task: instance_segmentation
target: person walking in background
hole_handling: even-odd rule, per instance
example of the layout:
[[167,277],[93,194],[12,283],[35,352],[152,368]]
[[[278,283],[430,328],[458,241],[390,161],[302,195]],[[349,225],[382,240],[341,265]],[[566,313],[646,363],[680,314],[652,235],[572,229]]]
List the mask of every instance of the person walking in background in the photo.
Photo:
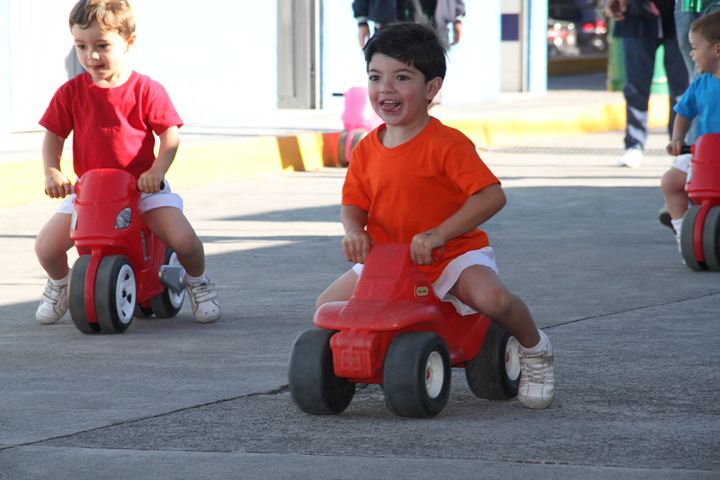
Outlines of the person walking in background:
[[626,114],[627,122],[624,141],[625,152],[618,162],[619,165],[636,168],[642,164],[643,154],[648,133],[648,106],[655,64],[656,51],[660,46],[664,46],[664,65],[668,80],[670,107],[668,126],[668,133],[671,133],[675,115],[673,107],[688,85],[688,74],[678,45],[674,17],[674,0],[608,0],[605,9],[607,15],[617,20],[612,34],[623,39],[623,47],[625,66],[625,85],[623,91],[626,102]]
[[[462,18],[465,14],[465,5],[463,0],[354,0],[352,4],[353,12],[358,24],[358,39],[360,47],[364,48],[370,36],[369,20],[373,22],[376,30],[386,24],[398,21],[423,22],[428,23],[434,27],[440,39],[448,45],[454,45],[460,41],[462,30]],[[452,42],[450,40],[450,24],[453,32]]]

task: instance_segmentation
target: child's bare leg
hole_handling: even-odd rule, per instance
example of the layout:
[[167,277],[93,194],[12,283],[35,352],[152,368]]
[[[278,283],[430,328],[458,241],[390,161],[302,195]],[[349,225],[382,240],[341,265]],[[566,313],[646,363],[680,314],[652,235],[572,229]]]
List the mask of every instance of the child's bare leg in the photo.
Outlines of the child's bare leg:
[[669,214],[673,220],[682,218],[687,210],[688,202],[688,197],[685,191],[685,185],[687,177],[687,173],[675,168],[670,168],[663,176],[661,180],[661,188]]
[[181,210],[174,207],[161,207],[143,213],[143,219],[148,226],[162,241],[176,252],[178,259],[189,275],[195,277],[201,276],[205,271],[204,247]]
[[539,332],[531,315],[525,303],[517,296],[508,291],[491,269],[481,266],[472,266],[464,270],[450,292],[462,302],[476,310],[484,313],[519,341],[522,346],[529,348],[536,346],[540,340]]
[[59,213],[55,213],[41,230],[38,235],[35,242],[35,252],[40,264],[52,280],[59,280],[65,278],[69,272],[67,251],[74,245],[69,236],[71,219],[71,215]]
[[215,287],[208,278],[205,271],[204,247],[190,224],[182,212],[174,207],[160,207],[143,213],[143,219],[151,230],[167,245],[175,251],[179,261],[185,269],[186,273],[185,281],[187,290],[189,294],[194,317],[199,323],[211,323],[222,317]]
[[352,270],[349,270],[339,277],[321,293],[316,302],[316,308],[317,308],[326,303],[334,301],[341,301],[348,300],[351,296],[358,279],[358,275]]
[[40,323],[48,325],[57,322],[67,311],[69,298],[68,294],[69,272],[67,252],[74,244],[69,236],[71,219],[71,215],[56,213],[46,224],[39,233],[35,242],[35,252],[42,267],[47,273],[49,277],[39,305],[35,314],[36,318]]
[[521,404],[529,408],[539,409],[548,407],[554,398],[554,382],[553,351],[549,340],[546,335],[538,330],[527,307],[521,299],[507,290],[493,271],[486,267],[476,265],[465,269],[450,292],[462,302],[487,315],[521,343],[519,355],[521,374],[518,390],[518,399]]

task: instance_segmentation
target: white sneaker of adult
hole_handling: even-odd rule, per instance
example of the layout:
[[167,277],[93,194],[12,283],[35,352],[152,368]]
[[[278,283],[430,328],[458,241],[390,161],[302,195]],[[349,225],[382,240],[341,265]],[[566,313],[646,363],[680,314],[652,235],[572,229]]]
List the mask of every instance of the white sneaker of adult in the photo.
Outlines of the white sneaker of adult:
[[36,320],[42,324],[47,325],[55,323],[64,315],[68,308],[68,284],[61,285],[57,285],[50,280],[48,280],[39,306],[36,311]]
[[622,157],[618,161],[618,166],[624,166],[632,168],[637,168],[641,166],[643,159],[643,151],[640,149],[631,148],[626,150]]

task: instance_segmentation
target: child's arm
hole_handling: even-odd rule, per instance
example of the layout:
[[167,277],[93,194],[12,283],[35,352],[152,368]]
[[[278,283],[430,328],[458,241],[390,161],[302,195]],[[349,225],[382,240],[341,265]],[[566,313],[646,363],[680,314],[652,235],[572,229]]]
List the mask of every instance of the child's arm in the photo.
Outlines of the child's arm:
[[364,263],[373,242],[371,238],[365,229],[368,218],[368,212],[358,207],[350,205],[343,205],[341,208],[341,221],[345,231],[345,235],[342,241],[343,252],[348,261],[358,263]]
[[172,126],[159,135],[160,144],[159,145],[158,155],[150,169],[140,175],[137,182],[138,188],[141,192],[150,193],[154,193],[161,190],[160,186],[165,174],[169,169],[176,155],[179,145],[179,130],[177,126]]
[[506,198],[500,184],[493,184],[482,189],[469,197],[463,206],[455,213],[435,228],[415,235],[411,243],[411,257],[414,263],[421,265],[429,265],[433,263],[432,256],[432,250],[443,245],[449,240],[464,234],[482,224],[498,212],[506,204]]
[[682,146],[686,135],[689,129],[691,121],[685,117],[679,114],[676,114],[673,125],[673,128],[671,140],[666,149],[668,153],[674,156],[680,155]]
[[71,193],[72,189],[70,181],[61,171],[60,163],[65,139],[46,130],[43,142],[42,151],[45,179],[45,191],[48,196],[52,198],[63,198]]

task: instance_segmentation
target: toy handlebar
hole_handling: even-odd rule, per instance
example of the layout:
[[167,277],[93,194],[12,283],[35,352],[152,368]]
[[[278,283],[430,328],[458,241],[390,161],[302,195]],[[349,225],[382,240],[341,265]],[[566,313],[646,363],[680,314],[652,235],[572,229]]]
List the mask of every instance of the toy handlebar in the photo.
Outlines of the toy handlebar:
[[680,153],[683,154],[688,154],[692,153],[692,145],[683,145],[682,144]]

